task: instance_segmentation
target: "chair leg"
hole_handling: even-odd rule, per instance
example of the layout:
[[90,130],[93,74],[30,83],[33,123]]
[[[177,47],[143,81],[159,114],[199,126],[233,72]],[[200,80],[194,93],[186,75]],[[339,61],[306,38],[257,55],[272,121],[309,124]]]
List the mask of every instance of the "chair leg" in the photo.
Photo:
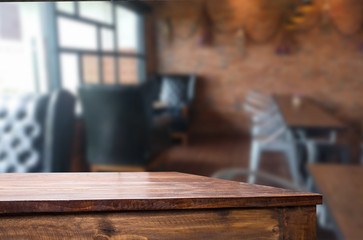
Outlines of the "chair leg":
[[[317,147],[316,143],[315,143],[311,141],[307,141],[306,144],[307,152],[307,156],[308,164],[315,163],[318,161],[317,156]],[[306,188],[310,191],[312,192],[314,189],[314,181],[311,175],[312,174],[308,174],[308,176],[306,182]]]
[[299,172],[299,160],[295,147],[295,145],[291,145],[286,149],[285,153],[289,164],[290,170],[291,173],[295,183],[297,184],[301,184],[302,183],[301,176]]
[[350,164],[351,162],[351,156],[350,151],[348,146],[341,146],[338,151],[339,151],[339,154],[340,162],[344,164]]
[[308,163],[316,163],[317,161],[317,147],[316,143],[315,143],[312,141],[307,141],[306,145],[307,149],[308,159]]
[[248,180],[249,183],[254,184],[256,180],[256,177],[254,173],[256,172],[259,166],[260,157],[261,153],[261,149],[259,143],[255,141],[252,141],[252,143],[250,155],[250,166],[249,166],[251,174],[249,175]]

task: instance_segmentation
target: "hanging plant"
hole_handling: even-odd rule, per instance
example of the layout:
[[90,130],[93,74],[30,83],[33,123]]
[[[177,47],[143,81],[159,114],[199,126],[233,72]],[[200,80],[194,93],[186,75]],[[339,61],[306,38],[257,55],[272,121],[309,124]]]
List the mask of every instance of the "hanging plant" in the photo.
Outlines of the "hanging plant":
[[240,27],[236,33],[236,38],[237,46],[239,53],[243,56],[247,55],[246,54],[246,37],[245,32],[243,27]]
[[292,31],[283,31],[281,37],[280,41],[277,48],[276,47],[276,51],[275,51],[277,55],[290,55],[296,52],[298,48],[298,44]]
[[362,32],[363,18],[363,0],[335,0],[333,1],[327,1],[326,4],[329,4],[329,8],[326,10],[329,10],[330,21],[331,21],[336,31],[342,35],[347,36],[351,36],[356,35]]
[[323,33],[330,33],[332,29],[332,22],[330,16],[330,10],[331,6],[330,5],[330,1],[326,0],[325,0],[322,7],[322,15],[321,24],[320,28]]
[[363,40],[360,40],[357,45],[357,47],[358,51],[363,52]]
[[198,42],[200,46],[209,46],[213,44],[214,37],[213,34],[213,24],[212,19],[208,11],[206,1],[201,8],[200,27],[200,31],[199,35]]
[[174,36],[173,25],[172,27],[171,19],[169,18],[164,18],[166,19],[162,19],[159,24],[160,24],[161,35],[162,35],[165,40],[166,38],[167,43],[170,44],[172,43]]

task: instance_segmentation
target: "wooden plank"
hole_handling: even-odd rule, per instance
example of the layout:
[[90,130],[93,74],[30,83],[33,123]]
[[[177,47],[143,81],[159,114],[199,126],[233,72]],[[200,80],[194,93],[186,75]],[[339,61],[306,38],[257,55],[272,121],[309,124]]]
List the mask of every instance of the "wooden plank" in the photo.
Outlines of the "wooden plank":
[[325,203],[328,207],[341,233],[346,240],[350,240],[363,239],[363,166],[353,166],[330,164],[315,164],[308,166],[315,180],[317,187],[324,195]]
[[136,173],[50,173],[4,174],[0,175],[0,214],[17,213],[62,212],[109,211],[132,210],[152,210],[185,209],[253,207],[302,206],[320,204],[322,200],[321,195],[317,194],[297,192],[289,190],[216,179],[180,173],[155,173],[140,172]]
[[343,124],[331,114],[325,111],[315,103],[311,100],[307,98],[303,98],[300,107],[295,107],[292,103],[292,96],[279,95],[274,97],[277,104],[287,126],[291,128],[319,129],[328,130],[343,130],[347,127]]
[[282,220],[283,238],[281,238],[285,240],[294,239],[316,239],[316,208],[315,206],[311,207],[307,207],[301,208],[302,207],[290,208],[286,208],[282,209]]
[[40,215],[34,216],[0,216],[0,239],[127,239],[200,239],[231,239],[292,240],[315,240],[315,207],[299,208],[241,209],[235,209],[163,211],[129,212],[107,213],[79,214]]

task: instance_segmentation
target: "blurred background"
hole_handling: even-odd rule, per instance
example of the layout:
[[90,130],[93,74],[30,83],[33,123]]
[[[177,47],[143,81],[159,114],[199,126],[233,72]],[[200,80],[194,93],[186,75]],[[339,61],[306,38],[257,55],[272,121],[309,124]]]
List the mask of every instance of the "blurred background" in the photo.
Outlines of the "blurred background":
[[225,0],[194,0],[188,1],[44,2],[0,3],[0,172],[159,171],[176,171],[233,180],[322,193],[324,197],[324,204],[318,207],[318,239],[363,239],[362,135],[363,131],[363,0]]

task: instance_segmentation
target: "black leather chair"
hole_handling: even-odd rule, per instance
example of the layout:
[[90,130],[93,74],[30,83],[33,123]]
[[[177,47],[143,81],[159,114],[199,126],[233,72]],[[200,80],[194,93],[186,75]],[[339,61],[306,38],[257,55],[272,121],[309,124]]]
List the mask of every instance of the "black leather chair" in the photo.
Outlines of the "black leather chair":
[[65,91],[58,91],[53,93],[44,95],[0,96],[0,172],[64,172],[69,171],[72,154],[73,140],[75,121],[74,111],[75,101],[74,97],[69,93]]
[[165,75],[156,75],[153,80],[155,83],[157,91],[155,93],[154,98],[154,102],[160,102],[164,107],[155,110],[155,115],[170,115],[172,118],[172,129],[175,137],[179,137],[186,138],[184,141],[187,141],[187,134],[189,128],[189,124],[191,119],[192,103],[194,99],[195,91],[196,77],[195,75],[177,74],[169,74]]
[[93,170],[97,171],[98,166],[121,166],[139,169],[143,169],[160,153],[169,146],[170,140],[170,129],[169,124],[161,119],[154,119],[152,111],[152,85],[148,84],[138,86],[106,86],[94,85],[84,86],[79,89],[86,129],[86,140],[87,158]]

